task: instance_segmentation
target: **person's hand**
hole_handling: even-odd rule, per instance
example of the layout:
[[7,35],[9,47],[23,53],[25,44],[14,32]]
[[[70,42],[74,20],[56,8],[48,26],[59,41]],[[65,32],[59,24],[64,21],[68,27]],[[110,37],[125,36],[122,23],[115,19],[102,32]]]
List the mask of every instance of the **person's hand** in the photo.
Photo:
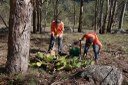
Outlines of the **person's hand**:
[[82,41],[81,37],[79,40],[80,41]]
[[101,49],[99,49],[98,54],[100,54],[101,53]]
[[52,34],[53,38],[56,38],[56,35],[54,34]]
[[56,36],[57,37],[59,37],[58,33]]
[[63,35],[64,34],[60,34],[57,36],[61,38]]
[[55,35],[53,32],[52,34],[53,38]]

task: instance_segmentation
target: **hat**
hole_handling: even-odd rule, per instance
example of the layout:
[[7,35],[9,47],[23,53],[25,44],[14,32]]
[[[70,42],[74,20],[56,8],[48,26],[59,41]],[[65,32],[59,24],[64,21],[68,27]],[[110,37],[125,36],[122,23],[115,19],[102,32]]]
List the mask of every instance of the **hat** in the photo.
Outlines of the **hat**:
[[57,25],[61,22],[61,19],[57,18],[56,17],[55,21]]

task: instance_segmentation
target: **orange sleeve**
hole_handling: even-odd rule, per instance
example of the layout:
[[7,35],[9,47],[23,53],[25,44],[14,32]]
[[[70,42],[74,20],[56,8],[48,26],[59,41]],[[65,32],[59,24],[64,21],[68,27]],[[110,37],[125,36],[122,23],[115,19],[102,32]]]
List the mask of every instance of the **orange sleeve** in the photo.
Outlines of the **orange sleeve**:
[[64,31],[64,23],[62,21],[62,28],[61,33],[65,32]]
[[102,45],[97,36],[96,34],[96,42],[95,42],[100,48],[101,50],[102,46]]
[[64,30],[64,25],[62,21],[59,28],[61,30],[58,30],[58,34],[60,35],[63,34]]

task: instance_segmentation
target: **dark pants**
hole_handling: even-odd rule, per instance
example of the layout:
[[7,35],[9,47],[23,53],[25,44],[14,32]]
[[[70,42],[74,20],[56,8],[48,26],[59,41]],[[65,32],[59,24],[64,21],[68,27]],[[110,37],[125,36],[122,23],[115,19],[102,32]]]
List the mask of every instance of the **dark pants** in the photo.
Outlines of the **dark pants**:
[[63,38],[61,37],[62,38],[58,37],[54,37],[51,35],[50,43],[48,51],[50,51],[53,47],[55,44],[56,39],[58,38],[58,53],[61,53],[62,51],[62,42]]
[[[95,62],[98,58],[99,50],[99,46],[97,44],[93,43],[92,47],[93,46],[94,55],[95,57]],[[88,55],[87,54],[87,53],[90,47],[90,45],[91,44],[87,43],[86,42],[84,50],[84,54]]]

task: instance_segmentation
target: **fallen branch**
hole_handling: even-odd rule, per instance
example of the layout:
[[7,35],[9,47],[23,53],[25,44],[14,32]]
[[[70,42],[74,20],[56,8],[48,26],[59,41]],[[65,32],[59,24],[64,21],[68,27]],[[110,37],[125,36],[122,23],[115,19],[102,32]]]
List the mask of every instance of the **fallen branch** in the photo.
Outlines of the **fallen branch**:
[[7,29],[8,27],[2,16],[0,14],[0,18],[1,18],[3,22]]

